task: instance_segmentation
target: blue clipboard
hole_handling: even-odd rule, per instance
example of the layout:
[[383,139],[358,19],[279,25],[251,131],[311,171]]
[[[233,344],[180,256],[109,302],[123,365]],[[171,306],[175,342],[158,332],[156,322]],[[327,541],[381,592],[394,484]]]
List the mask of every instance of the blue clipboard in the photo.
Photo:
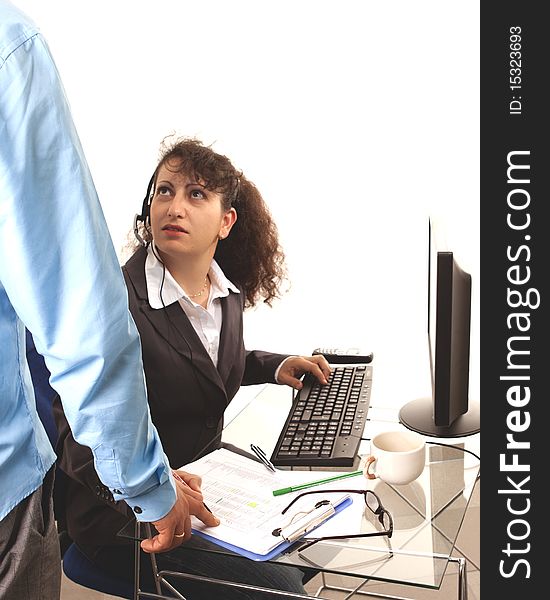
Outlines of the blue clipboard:
[[[245,549],[220,540],[201,531],[193,529],[193,533],[202,537],[237,554],[244,556],[252,560],[259,561],[264,561],[271,560],[295,543],[297,541],[288,542],[284,540],[265,555],[254,553]],[[352,503],[351,497],[347,496],[338,504],[334,505],[335,512],[327,519],[309,532],[308,532],[307,536],[325,522],[329,520]]]

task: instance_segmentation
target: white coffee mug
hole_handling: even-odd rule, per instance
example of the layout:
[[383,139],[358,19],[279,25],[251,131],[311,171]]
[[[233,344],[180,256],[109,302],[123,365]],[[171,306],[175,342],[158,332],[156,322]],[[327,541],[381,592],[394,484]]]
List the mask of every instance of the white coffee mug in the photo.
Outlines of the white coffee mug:
[[425,461],[425,439],[415,432],[395,430],[383,432],[374,436],[371,441],[371,454],[367,458],[364,474],[368,479],[379,479],[387,483],[400,485],[409,483],[418,478],[424,469]]

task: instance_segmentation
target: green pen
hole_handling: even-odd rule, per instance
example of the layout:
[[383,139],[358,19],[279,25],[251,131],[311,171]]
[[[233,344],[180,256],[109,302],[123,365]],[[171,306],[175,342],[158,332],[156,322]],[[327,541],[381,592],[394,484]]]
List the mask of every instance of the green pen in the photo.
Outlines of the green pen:
[[350,472],[319,480],[309,482],[279,489],[272,492],[274,496],[277,496],[297,491],[322,484],[363,474],[363,471],[359,470],[359,471]]

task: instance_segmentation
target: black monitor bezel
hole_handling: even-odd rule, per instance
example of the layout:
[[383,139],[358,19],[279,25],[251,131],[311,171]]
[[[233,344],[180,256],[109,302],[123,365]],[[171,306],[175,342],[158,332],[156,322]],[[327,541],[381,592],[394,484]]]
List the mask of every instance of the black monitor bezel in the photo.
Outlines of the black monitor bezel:
[[469,373],[471,322],[471,275],[462,269],[453,253],[446,245],[437,224],[430,217],[428,236],[428,335],[432,396],[411,401],[401,408],[399,415],[400,422],[408,428],[423,434],[436,437],[464,437],[480,431],[480,416],[478,404],[469,401]]

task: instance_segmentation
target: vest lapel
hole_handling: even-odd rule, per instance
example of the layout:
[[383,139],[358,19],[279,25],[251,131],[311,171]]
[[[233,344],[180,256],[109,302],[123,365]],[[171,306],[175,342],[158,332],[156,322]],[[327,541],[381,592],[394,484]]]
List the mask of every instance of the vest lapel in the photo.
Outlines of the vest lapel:
[[[242,292],[239,294],[230,292],[228,296],[221,299],[223,315],[223,322],[220,337],[220,343],[218,355],[218,370],[223,382],[227,383],[230,372],[236,361],[241,361],[240,357],[235,355],[236,348],[240,348],[243,339],[242,322],[241,314],[243,309],[242,304]],[[241,344],[237,345],[236,340],[241,340]]]

